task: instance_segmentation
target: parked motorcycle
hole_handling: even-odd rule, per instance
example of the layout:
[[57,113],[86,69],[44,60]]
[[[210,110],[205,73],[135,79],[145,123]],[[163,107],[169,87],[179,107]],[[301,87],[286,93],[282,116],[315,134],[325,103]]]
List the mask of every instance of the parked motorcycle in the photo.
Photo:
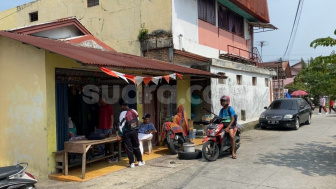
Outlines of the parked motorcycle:
[[[207,137],[203,140],[203,145],[202,152],[205,159],[209,161],[213,161],[217,160],[218,157],[224,153],[228,152],[230,153],[232,152],[231,141],[229,134],[230,133],[225,133],[224,129],[226,128],[223,123],[222,124],[223,119],[219,117],[215,117],[208,126],[207,129],[206,133]],[[235,152],[240,146],[240,130],[239,132],[237,125],[234,130],[235,134]]]
[[183,143],[191,142],[189,138],[183,132],[182,127],[170,122],[163,123],[165,135],[164,141],[172,153],[173,154],[177,154],[179,149],[183,146]]
[[[28,167],[28,163],[22,162],[24,163],[19,163],[13,166],[1,167],[0,168],[0,188],[19,188],[30,189],[34,189],[37,182],[37,181],[34,176],[29,173],[23,171]],[[20,165],[24,165],[24,167],[22,166]]]

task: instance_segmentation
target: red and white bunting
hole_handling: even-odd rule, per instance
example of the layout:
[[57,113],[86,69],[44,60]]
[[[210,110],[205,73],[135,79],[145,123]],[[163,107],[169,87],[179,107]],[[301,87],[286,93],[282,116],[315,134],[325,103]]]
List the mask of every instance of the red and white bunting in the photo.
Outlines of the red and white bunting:
[[145,85],[148,85],[151,81],[157,85],[158,84],[160,80],[165,79],[169,84],[170,79],[176,80],[176,76],[177,76],[181,79],[182,79],[182,75],[177,73],[174,73],[169,75],[150,77],[137,76],[125,74],[111,70],[105,67],[99,67],[103,72],[113,77],[120,78],[124,80],[128,83],[130,82],[128,80],[132,81],[135,85],[140,85],[143,81]]

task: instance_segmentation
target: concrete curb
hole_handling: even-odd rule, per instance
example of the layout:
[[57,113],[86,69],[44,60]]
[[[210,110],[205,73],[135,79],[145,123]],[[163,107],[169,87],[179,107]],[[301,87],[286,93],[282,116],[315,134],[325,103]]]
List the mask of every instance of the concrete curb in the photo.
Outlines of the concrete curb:
[[258,128],[259,128],[259,120],[254,120],[256,121],[252,121],[247,123],[243,123],[242,126],[243,126],[241,132],[244,132]]

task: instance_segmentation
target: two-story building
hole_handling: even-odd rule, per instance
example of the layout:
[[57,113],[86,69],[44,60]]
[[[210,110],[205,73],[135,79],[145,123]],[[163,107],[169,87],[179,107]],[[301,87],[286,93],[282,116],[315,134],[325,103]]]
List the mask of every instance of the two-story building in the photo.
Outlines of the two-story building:
[[[68,17],[76,17],[96,38],[117,51],[134,55],[139,55],[209,72],[222,75],[222,78],[212,78],[192,75],[174,84],[176,93],[172,89],[170,94],[163,94],[169,96],[173,96],[171,104],[159,104],[160,99],[156,99],[159,91],[154,87],[144,86],[138,89],[143,91],[143,100],[149,99],[152,103],[145,104],[141,107],[145,113],[153,114],[153,122],[161,125],[163,117],[168,117],[174,114],[174,108],[180,104],[184,105],[188,115],[193,114],[194,121],[200,121],[202,115],[209,114],[203,108],[219,113],[220,107],[219,99],[223,94],[231,96],[231,103],[238,115],[240,120],[248,121],[258,118],[264,107],[269,104],[272,99],[272,90],[270,89],[272,78],[276,73],[267,69],[260,68],[255,65],[262,62],[257,50],[254,46],[254,32],[268,31],[276,28],[270,23],[267,0],[152,0],[71,0],[38,0],[4,11],[0,13],[0,30],[7,30],[18,29],[32,25],[40,25],[51,21]],[[58,31],[57,35],[62,32],[67,33],[61,30],[74,31],[69,25]],[[180,101],[176,91],[186,92],[179,95],[186,98]],[[54,115],[47,121],[56,122]],[[57,70],[55,66],[51,72],[55,74]],[[48,149],[50,158],[52,149]],[[49,165],[48,171],[54,171]],[[37,36],[46,34],[36,33]],[[48,33],[52,37],[55,33]],[[143,60],[140,64],[147,64]]]
[[[262,61],[257,50],[254,46],[254,31],[268,31],[276,28],[270,23],[267,0],[253,0],[249,1],[237,0],[160,0],[153,1],[143,0],[138,1],[82,0],[67,1],[63,0],[56,1],[44,0],[38,0],[0,13],[0,29],[9,29],[46,22],[66,17],[76,16],[81,23],[99,39],[119,52],[123,52],[168,61],[173,63],[196,68],[227,76],[227,80],[217,79],[191,78],[191,84],[197,84],[202,87],[201,91],[196,90],[191,92],[196,97],[209,102],[205,96],[209,96],[212,106],[207,103],[192,108],[187,105],[186,110],[194,114],[196,121],[200,119],[200,115],[204,115],[203,106],[218,112],[220,107],[218,101],[219,97],[224,94],[232,96],[232,103],[241,119],[251,119],[257,117],[265,104],[269,103],[271,94],[268,84],[271,80],[273,72],[254,66]],[[207,86],[211,87],[211,95],[202,95]],[[260,99],[257,103],[254,99]],[[154,108],[148,107],[149,111]]]

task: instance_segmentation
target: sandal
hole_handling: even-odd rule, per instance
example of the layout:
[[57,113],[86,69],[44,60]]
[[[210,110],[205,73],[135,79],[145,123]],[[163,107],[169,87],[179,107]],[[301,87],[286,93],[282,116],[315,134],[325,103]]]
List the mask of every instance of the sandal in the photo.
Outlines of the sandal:
[[237,159],[237,156],[232,156],[232,159]]

